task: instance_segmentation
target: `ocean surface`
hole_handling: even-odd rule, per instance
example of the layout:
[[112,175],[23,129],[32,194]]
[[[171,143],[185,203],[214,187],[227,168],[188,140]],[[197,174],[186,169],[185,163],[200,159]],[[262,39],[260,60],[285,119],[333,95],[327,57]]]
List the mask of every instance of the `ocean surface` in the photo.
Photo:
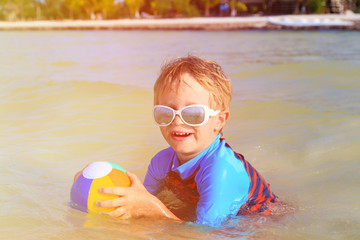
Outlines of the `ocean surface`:
[[[0,239],[253,239],[360,239],[360,43],[360,32],[343,31],[148,31],[0,31],[0,205]],[[112,161],[137,175],[143,180],[150,160],[154,154],[167,146],[152,118],[152,88],[161,66],[166,60],[191,54],[217,61],[232,80],[234,91],[230,120],[224,130],[224,136],[234,150],[241,153],[263,176],[280,199],[295,207],[295,212],[279,218],[253,216],[232,218],[221,227],[214,228],[192,224],[142,219],[122,221],[95,215],[88,215],[69,207],[70,190],[75,173],[91,162],[101,160]]]

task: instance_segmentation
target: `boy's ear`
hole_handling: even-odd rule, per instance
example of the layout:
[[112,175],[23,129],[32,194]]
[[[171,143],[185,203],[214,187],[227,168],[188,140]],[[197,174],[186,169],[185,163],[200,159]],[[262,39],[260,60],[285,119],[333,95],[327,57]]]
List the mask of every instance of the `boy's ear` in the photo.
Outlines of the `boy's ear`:
[[217,122],[216,129],[214,130],[218,131],[222,131],[221,130],[225,125],[228,119],[230,114],[229,111],[225,110],[221,112],[218,115],[218,120]]

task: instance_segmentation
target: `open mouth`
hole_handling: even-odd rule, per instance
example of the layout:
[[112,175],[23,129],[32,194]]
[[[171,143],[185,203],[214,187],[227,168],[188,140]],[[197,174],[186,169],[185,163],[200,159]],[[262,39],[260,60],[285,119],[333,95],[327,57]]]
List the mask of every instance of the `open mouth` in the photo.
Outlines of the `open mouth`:
[[186,137],[190,136],[191,133],[181,132],[173,132],[172,135],[176,137]]

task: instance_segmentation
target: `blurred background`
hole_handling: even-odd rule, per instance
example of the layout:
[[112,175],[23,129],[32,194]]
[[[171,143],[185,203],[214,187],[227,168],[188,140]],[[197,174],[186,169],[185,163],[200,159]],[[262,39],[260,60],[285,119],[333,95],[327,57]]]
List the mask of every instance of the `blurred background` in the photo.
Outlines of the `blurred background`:
[[211,17],[266,15],[293,14],[308,14],[327,13],[342,14],[347,11],[351,11],[356,13],[360,13],[360,0],[94,0],[90,1],[78,0],[0,0],[0,20],[12,21],[27,20],[47,20],[90,19],[94,20],[132,18],[167,18],[190,17]]

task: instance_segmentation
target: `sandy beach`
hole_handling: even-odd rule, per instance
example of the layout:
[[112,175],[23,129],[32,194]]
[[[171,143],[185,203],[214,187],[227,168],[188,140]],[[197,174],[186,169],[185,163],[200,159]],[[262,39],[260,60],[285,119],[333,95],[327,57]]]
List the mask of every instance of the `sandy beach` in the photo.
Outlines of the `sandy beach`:
[[252,29],[295,29],[333,29],[356,30],[360,30],[360,14],[349,13],[347,14],[293,15],[269,16],[224,17],[200,18],[153,19],[131,19],[109,20],[74,20],[52,21],[30,21],[0,22],[0,30],[99,30],[103,29],[116,30],[229,30]]

